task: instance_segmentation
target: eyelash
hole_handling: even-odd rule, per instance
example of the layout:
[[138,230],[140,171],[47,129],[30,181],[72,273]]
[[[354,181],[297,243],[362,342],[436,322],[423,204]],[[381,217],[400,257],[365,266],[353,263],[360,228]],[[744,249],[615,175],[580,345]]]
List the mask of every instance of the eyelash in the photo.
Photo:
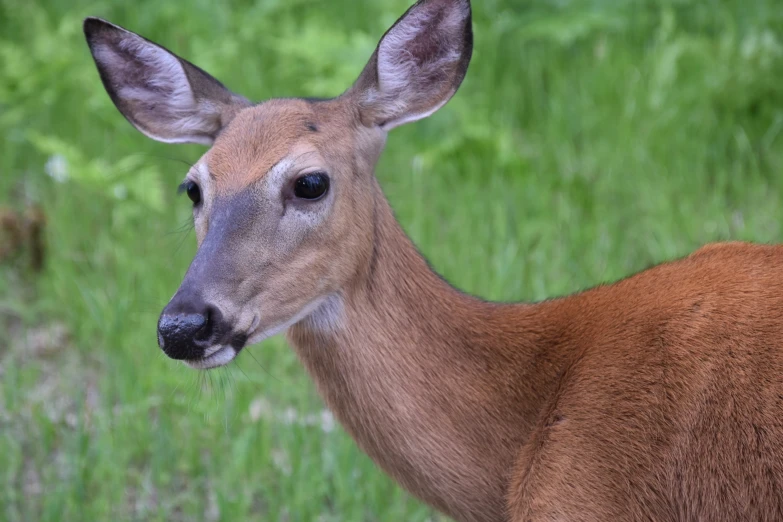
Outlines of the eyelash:
[[202,196],[201,189],[197,183],[191,180],[185,180],[178,188],[178,193],[186,192],[193,203],[195,209],[197,207],[202,203]]

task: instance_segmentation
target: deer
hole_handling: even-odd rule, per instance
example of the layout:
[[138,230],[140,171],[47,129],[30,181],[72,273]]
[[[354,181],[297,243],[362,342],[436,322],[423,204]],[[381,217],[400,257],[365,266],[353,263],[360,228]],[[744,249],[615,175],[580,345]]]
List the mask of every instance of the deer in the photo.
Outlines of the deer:
[[171,358],[201,371],[229,364],[245,348],[282,331],[329,409],[364,453],[411,494],[456,521],[783,521],[783,247],[740,242],[715,243],[611,283],[538,302],[499,303],[464,294],[440,277],[404,232],[374,173],[390,129],[427,117],[449,101],[466,75],[474,44],[469,0],[419,0],[385,33],[355,82],[336,98],[274,98],[256,104],[230,90],[206,72],[159,45],[108,21],[87,17],[83,30],[103,84],[120,113],[144,135],[164,143],[197,143],[209,146],[179,186],[192,202],[198,249],[178,289],[161,313],[157,326],[159,347]]

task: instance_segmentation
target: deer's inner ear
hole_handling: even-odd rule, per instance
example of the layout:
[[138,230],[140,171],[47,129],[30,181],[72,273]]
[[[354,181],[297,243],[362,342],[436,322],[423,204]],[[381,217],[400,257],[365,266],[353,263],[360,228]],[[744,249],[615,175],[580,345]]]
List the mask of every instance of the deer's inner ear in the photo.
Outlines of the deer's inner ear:
[[87,18],[84,23],[84,32],[105,88],[121,113],[140,131],[151,138],[164,142],[190,142],[211,145],[221,129],[243,108],[250,105],[247,100],[232,93],[217,80],[199,68],[162,47],[118,26],[97,18]]
[[470,3],[466,0],[452,0],[446,1],[432,0],[427,2],[419,2],[397,21],[381,40],[374,54],[352,90],[360,96],[361,101],[362,121],[366,124],[378,125],[388,130],[399,125],[426,117],[444,105],[454,94],[465,76],[472,53],[472,32]]

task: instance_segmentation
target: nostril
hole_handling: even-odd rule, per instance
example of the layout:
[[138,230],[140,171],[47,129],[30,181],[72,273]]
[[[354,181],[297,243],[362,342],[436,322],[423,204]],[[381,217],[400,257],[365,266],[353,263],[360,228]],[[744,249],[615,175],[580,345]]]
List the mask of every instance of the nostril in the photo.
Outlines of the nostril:
[[201,315],[202,323],[200,327],[194,333],[194,340],[198,341],[202,341],[206,340],[210,338],[212,333],[211,331],[214,324],[213,319],[213,312],[211,308],[207,308],[203,315]]
[[218,335],[220,335],[220,326],[222,318],[221,312],[215,307],[211,306],[207,306],[207,307],[203,314],[204,324],[196,334],[194,338],[197,341],[206,341],[214,339]]
[[222,341],[222,337],[230,330],[224,325],[223,314],[218,307],[197,299],[180,300],[173,300],[165,309],[158,322],[158,339],[160,348],[170,357],[174,359],[197,359],[204,356],[206,350],[212,348],[214,344]]
[[160,347],[171,357],[177,359],[198,357],[203,350],[197,347],[195,343],[197,337],[201,337],[203,332],[208,329],[208,321],[206,316],[201,314],[176,314],[172,315],[164,314],[160,319],[158,326],[158,337]]

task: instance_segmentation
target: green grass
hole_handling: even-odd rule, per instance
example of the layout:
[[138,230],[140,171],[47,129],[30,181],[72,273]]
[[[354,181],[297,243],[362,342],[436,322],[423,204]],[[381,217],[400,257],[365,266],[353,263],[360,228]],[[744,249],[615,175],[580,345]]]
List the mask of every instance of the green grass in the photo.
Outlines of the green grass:
[[[0,265],[0,519],[8,521],[165,520],[425,521],[439,516],[400,490],[361,454],[341,429],[322,422],[323,405],[281,336],[247,350],[230,368],[203,374],[166,359],[156,346],[155,325],[158,313],[176,289],[195,249],[187,201],[175,197],[175,187],[203,148],[155,144],[131,128],[105,95],[80,32],[82,16],[101,15],[156,40],[213,73],[230,87],[258,100],[274,96],[337,95],[356,77],[380,35],[407,6],[407,0],[377,2],[293,0],[212,2],[0,0],[0,204],[19,209],[32,202],[41,204],[49,218],[47,267],[40,275],[26,269],[23,257]],[[783,13],[777,0],[578,0],[568,1],[475,0],[476,52],[466,81],[456,98],[432,119],[393,131],[377,172],[400,221],[438,271],[461,289],[495,300],[537,300],[612,281],[717,240],[780,241],[783,216]],[[60,183],[45,173],[51,157],[63,157],[69,177]]]

